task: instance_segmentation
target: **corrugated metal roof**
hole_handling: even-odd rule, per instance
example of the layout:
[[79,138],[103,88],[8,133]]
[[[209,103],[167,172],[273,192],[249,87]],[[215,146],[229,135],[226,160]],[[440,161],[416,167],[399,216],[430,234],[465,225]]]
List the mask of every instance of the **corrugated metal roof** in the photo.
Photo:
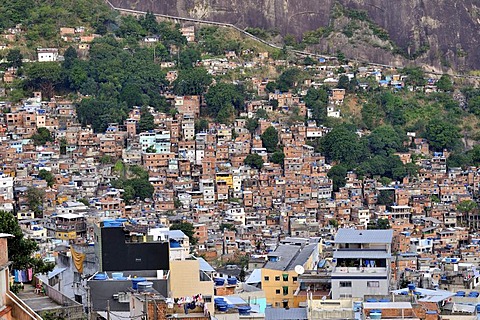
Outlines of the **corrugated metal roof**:
[[357,251],[335,251],[333,254],[333,258],[348,258],[357,259],[361,258],[372,259],[384,259],[391,258],[391,255],[389,253],[382,251],[376,251],[361,250]]
[[265,320],[304,320],[308,319],[307,314],[307,309],[305,308],[292,308],[288,309],[278,308],[266,308],[265,311]]
[[345,229],[339,229],[335,237],[335,243],[383,243],[387,244],[392,242],[393,230],[367,230]]

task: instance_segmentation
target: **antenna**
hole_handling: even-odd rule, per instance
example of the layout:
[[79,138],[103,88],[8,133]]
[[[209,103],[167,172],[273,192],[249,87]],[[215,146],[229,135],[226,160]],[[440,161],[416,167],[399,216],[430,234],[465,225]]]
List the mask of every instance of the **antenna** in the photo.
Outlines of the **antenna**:
[[294,269],[296,273],[300,275],[304,273],[305,271],[304,267],[301,265],[296,265]]

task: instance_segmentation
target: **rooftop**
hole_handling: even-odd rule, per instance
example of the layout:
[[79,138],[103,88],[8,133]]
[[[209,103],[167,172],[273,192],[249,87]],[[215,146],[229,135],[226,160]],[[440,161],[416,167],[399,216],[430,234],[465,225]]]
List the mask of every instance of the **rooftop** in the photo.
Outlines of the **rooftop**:
[[391,244],[393,235],[393,230],[367,230],[345,229],[339,229],[335,237],[335,243],[355,243],[359,244],[368,243],[374,243]]

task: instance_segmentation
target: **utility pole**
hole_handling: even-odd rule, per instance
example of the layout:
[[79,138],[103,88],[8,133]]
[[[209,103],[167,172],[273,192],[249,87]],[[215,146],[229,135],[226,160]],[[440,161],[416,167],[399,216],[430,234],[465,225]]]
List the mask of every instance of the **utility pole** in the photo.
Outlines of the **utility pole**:
[[110,304],[108,299],[107,302],[107,320],[110,320]]

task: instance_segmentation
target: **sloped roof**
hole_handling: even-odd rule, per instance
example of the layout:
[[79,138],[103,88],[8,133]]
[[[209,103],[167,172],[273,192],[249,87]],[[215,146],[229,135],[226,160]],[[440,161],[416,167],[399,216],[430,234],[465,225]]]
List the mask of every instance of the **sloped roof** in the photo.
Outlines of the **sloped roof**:
[[388,244],[392,242],[393,230],[367,230],[345,229],[339,229],[335,237],[335,243],[379,243]]

